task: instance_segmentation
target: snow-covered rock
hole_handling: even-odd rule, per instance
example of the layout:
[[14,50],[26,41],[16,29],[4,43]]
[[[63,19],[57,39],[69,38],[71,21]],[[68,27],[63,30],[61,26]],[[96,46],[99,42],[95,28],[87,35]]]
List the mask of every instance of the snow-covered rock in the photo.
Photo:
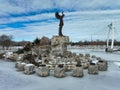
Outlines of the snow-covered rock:
[[15,66],[17,69],[17,71],[24,71],[24,66],[27,64],[23,62],[17,62],[15,65]]
[[5,58],[8,58],[12,56],[13,54],[13,52],[8,52],[4,54]]
[[18,67],[21,62],[19,61],[15,63],[15,68],[19,68]]
[[18,58],[18,54],[15,53],[9,56],[8,57],[7,59],[9,59],[13,61],[16,61]]
[[26,64],[24,67],[24,73],[30,75],[28,74],[32,74],[36,71],[34,71],[35,67],[33,64]]
[[19,54],[17,58],[17,61],[23,61],[23,58],[24,54]]
[[37,64],[42,63],[42,62],[43,61],[38,58],[38,57],[36,58],[35,59],[35,63],[39,63]]

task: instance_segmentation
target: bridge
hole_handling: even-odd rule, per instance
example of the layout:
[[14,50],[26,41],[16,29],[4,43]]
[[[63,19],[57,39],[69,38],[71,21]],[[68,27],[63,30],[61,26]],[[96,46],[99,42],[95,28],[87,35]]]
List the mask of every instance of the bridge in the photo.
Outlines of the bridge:
[[[112,23],[108,25],[109,31],[108,32],[107,39],[107,43],[105,51],[108,52],[115,52],[120,51],[120,47],[119,49],[114,49],[114,45],[115,35],[115,28],[113,22]],[[111,45],[109,45],[110,41],[111,40]],[[110,38],[111,36],[111,39]]]

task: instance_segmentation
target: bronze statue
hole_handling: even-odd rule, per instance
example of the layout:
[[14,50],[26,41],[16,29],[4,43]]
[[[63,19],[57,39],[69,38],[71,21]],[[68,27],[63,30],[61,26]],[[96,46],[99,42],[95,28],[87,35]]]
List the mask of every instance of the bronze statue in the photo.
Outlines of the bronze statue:
[[58,15],[60,14],[57,12],[55,14],[56,18],[60,20],[59,27],[59,36],[63,36],[62,32],[62,28],[64,24],[63,19],[63,17],[65,16],[62,11],[62,15]]

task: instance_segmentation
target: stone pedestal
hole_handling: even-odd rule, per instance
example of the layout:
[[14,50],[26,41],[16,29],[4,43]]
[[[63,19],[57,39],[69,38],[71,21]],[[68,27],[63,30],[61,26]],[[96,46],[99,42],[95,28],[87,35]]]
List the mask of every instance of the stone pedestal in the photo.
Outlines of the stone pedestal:
[[28,75],[31,74],[35,73],[34,72],[35,66],[32,64],[26,64],[24,67],[24,73]]
[[63,65],[57,65],[59,66],[55,67],[54,76],[60,78],[65,76],[65,71]]
[[107,71],[107,61],[105,61],[99,60],[97,64],[98,66],[98,70],[101,71]]
[[82,66],[76,66],[76,67],[73,71],[73,76],[76,77],[83,77],[84,73],[83,75],[83,70]]
[[15,66],[17,69],[17,71],[24,71],[24,66],[27,64],[23,62],[17,62],[15,65]]
[[88,69],[88,73],[90,74],[94,74],[92,75],[98,74],[98,66],[96,64],[92,63],[90,63]]
[[51,52],[59,55],[59,54],[63,55],[64,52],[67,51],[67,43],[69,43],[69,37],[67,36],[53,36],[51,40],[51,50],[52,48]]
[[41,65],[40,67],[36,69],[36,73],[41,76],[44,77],[48,76],[49,74],[49,70],[47,66],[45,65]]

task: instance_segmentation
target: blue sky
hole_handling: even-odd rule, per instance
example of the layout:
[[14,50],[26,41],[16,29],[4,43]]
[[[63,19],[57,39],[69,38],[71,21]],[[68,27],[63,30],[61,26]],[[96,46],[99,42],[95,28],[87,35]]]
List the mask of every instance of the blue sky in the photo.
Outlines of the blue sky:
[[106,38],[107,33],[108,29],[107,25],[113,21],[115,25],[116,29],[115,34],[116,32],[116,39],[120,41],[120,0],[0,0],[0,35],[2,34],[13,35],[15,41],[28,40],[32,41],[37,37],[41,38],[42,36],[46,36],[50,38],[53,36],[51,35],[57,35],[58,33],[58,27],[59,21],[55,18],[54,14],[56,11],[60,11],[58,12],[64,11],[65,15],[65,16],[64,20],[65,24],[63,28],[63,34],[69,36],[70,36],[70,40],[75,41],[85,40],[89,40],[91,39],[91,35],[94,40],[98,39],[103,40],[107,39]]

